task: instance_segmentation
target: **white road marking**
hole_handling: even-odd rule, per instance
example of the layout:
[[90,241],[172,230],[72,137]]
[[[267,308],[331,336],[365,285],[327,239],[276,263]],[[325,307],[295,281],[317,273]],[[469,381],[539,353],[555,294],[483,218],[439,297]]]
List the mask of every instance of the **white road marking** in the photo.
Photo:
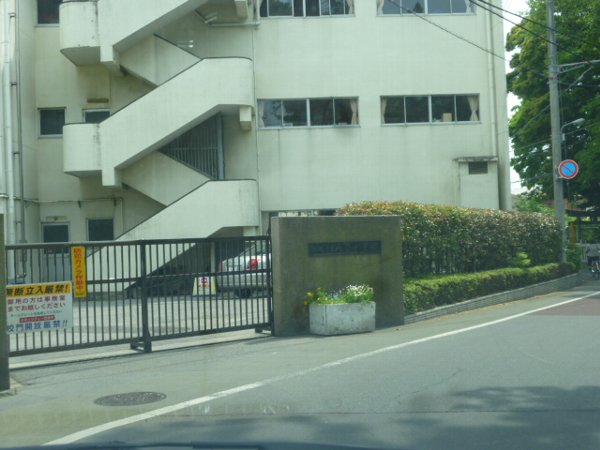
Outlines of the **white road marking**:
[[89,428],[46,443],[45,445],[58,445],[69,444],[94,435],[117,428],[171,413],[187,408],[207,403],[222,398],[248,391],[278,382],[303,376],[317,371],[342,365],[383,353],[400,349],[410,346],[456,335],[516,319],[527,315],[564,305],[600,294],[600,290],[587,295],[571,299],[555,304],[531,310],[488,322],[407,342],[386,347],[341,359],[308,369],[236,387],[162,408],[135,415]]

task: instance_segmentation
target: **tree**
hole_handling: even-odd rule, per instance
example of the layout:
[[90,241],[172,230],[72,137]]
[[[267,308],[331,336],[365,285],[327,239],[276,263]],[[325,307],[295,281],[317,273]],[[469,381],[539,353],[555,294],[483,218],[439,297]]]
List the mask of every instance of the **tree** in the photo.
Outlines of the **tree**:
[[546,214],[552,216],[554,215],[554,210],[550,207],[545,204],[539,193],[531,192],[527,193],[520,194],[514,203],[514,210],[521,212],[533,212]]
[[[559,82],[561,105],[561,123],[566,124],[582,117],[587,121],[581,126],[568,126],[564,128],[565,143],[563,147],[563,157],[578,160],[581,172],[575,179],[565,182],[565,196],[583,207],[594,207],[600,210],[600,63],[589,63],[571,66],[570,64],[600,59],[600,2],[596,0],[555,0],[558,54],[561,71]],[[514,157],[511,162],[526,187],[542,195],[552,198],[552,163],[550,143],[551,130],[549,105],[546,12],[546,0],[529,0],[530,11],[520,25],[526,29],[514,26],[507,37],[506,50],[515,52],[510,61],[511,72],[507,76],[508,90],[520,98],[521,104],[515,108],[514,114],[509,123],[509,131],[514,150]]]

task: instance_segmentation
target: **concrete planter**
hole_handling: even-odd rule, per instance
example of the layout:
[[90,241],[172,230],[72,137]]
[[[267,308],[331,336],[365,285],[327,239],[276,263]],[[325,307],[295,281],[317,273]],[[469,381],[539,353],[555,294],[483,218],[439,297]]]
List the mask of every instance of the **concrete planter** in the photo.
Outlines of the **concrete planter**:
[[335,335],[370,332],[375,330],[375,314],[376,306],[374,302],[363,304],[359,303],[349,304],[313,304],[309,305],[310,333],[320,335]]

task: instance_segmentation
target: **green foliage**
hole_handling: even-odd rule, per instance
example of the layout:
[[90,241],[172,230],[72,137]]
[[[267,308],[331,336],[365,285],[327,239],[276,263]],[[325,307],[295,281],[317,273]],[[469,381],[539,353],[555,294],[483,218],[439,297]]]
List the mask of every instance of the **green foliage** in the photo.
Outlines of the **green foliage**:
[[406,315],[428,310],[438,306],[452,304],[478,297],[518,288],[565,276],[575,271],[575,267],[568,263],[562,264],[554,263],[530,268],[507,268],[470,274],[466,274],[411,280],[406,280],[404,286],[404,311]]
[[364,202],[345,206],[338,211],[338,215],[398,215],[402,220],[402,244],[404,272],[407,277],[420,277],[432,274],[447,274],[473,272],[500,268],[510,266],[514,256],[519,252],[525,252],[534,266],[559,261],[561,236],[559,225],[553,217],[538,213],[527,213],[492,210],[472,209],[401,202]]
[[329,292],[324,291],[322,288],[318,288],[313,292],[307,292],[305,300],[305,304],[335,304],[358,303],[368,303],[374,300],[374,292],[372,287],[365,285],[350,285],[339,291]]
[[518,252],[512,260],[512,265],[513,267],[522,268],[526,268],[530,266],[531,266],[531,260],[525,252]]
[[572,264],[577,271],[581,269],[581,248],[576,244],[572,242],[569,242],[567,247],[566,254],[566,258],[569,263]]
[[[529,0],[530,11],[527,17],[541,25],[524,21],[521,25],[544,38],[537,37],[521,28],[513,27],[507,37],[506,50],[514,52],[510,62],[511,72],[507,75],[508,87],[521,101],[509,123],[509,130],[514,149],[514,157],[511,162],[526,187],[550,196],[552,195],[552,168],[550,144],[551,129],[549,107],[547,43],[543,40],[547,35],[547,30],[543,26],[546,22],[546,0]],[[575,159],[579,163],[580,173],[575,179],[565,182],[567,197],[583,206],[600,207],[600,94],[600,63],[577,67],[569,66],[569,70],[563,70],[560,76],[561,120],[564,125],[582,117],[587,121],[581,126],[569,126],[565,128],[564,157]],[[600,54],[600,8],[597,0],[555,0],[559,65],[598,59]]]
[[535,193],[527,193],[519,195],[517,199],[514,203],[515,210],[522,212],[535,212],[550,215],[554,215],[554,210],[543,202],[542,196],[538,195]]

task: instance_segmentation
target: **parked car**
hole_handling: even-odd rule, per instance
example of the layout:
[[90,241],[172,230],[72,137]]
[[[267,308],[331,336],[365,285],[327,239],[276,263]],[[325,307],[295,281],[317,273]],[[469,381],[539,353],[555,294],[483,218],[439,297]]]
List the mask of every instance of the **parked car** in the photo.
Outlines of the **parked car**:
[[238,296],[244,298],[250,297],[261,291],[268,289],[270,285],[270,263],[271,255],[268,249],[268,245],[266,241],[252,241],[244,251],[235,257],[223,260],[219,263],[218,270],[216,277],[217,288],[219,292],[233,292]]

